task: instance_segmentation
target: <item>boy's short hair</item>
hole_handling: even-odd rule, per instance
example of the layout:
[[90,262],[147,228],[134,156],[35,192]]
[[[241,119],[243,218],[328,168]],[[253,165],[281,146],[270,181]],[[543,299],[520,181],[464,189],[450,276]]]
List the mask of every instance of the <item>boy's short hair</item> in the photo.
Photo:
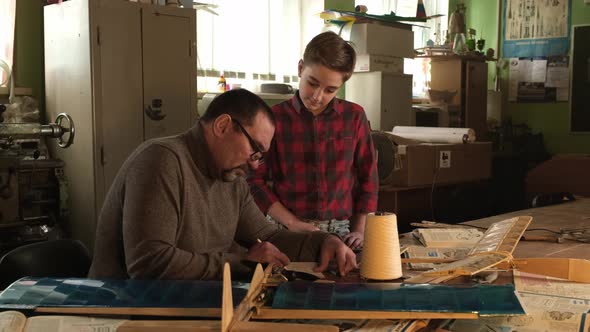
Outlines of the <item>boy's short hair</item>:
[[304,65],[320,64],[330,69],[344,74],[344,81],[347,81],[351,76],[353,72],[356,60],[356,53],[351,44],[332,31],[327,31],[315,36],[307,45],[304,52],[303,59]]

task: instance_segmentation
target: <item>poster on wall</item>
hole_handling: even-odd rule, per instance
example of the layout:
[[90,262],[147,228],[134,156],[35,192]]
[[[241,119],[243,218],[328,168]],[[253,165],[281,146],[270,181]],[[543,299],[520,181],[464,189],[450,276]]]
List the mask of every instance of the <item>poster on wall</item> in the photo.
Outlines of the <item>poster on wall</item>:
[[516,102],[534,102],[538,103],[549,102],[563,102],[568,100],[569,94],[569,56],[551,56],[549,57],[530,57],[511,58],[509,61],[509,101]]
[[570,34],[569,29],[571,17],[571,0],[505,0],[504,4],[503,49],[503,58],[550,56],[568,54],[570,43]]

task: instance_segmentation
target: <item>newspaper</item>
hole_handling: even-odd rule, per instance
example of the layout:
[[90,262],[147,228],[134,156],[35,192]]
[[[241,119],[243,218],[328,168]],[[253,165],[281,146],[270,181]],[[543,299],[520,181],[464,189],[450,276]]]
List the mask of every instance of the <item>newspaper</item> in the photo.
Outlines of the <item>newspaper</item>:
[[477,242],[483,238],[484,233],[477,229],[461,228],[431,228],[427,229],[420,229],[414,230],[416,236],[424,246],[429,247],[447,248],[454,247],[472,248]]
[[537,294],[558,296],[579,299],[590,300],[590,284],[586,284],[573,282],[556,278],[515,271],[514,274],[514,283],[517,290],[522,293],[532,293]]
[[[471,248],[430,248],[419,246],[408,246],[405,252],[405,258],[430,258],[453,259],[457,260],[465,258],[469,252]],[[433,263],[409,263],[409,268],[417,270],[429,270],[434,268],[439,264]]]
[[554,332],[581,331],[580,328],[586,319],[586,313],[590,308],[590,302],[585,300],[580,301],[575,299],[553,296],[524,293],[519,293],[520,301],[526,309],[527,315],[520,317],[491,317],[482,319],[487,325],[496,326],[511,327],[512,331],[527,332],[549,331]]
[[528,315],[514,316],[482,317],[477,320],[454,320],[442,327],[455,332],[479,331],[526,332],[570,332],[587,331],[587,329],[580,329],[584,323],[590,318],[585,314],[590,308],[590,302],[585,300],[579,302],[574,299],[562,298],[554,296],[541,295],[525,293],[520,293],[521,302],[526,309]]
[[5,311],[0,313],[0,332],[116,332],[117,328],[127,320],[121,319],[98,318],[79,316],[36,316],[28,318],[22,313],[17,311]]
[[27,332],[105,332],[116,332],[117,328],[127,320],[119,319],[95,318],[90,317],[74,316],[36,316],[28,319],[24,331]]
[[554,278],[515,271],[514,275],[515,283],[521,303],[528,314],[521,316],[508,316],[486,317],[471,321],[465,320],[456,320],[447,322],[441,327],[457,332],[471,331],[534,332],[544,332],[589,331],[590,309],[590,285],[576,283]]
[[26,317],[22,313],[15,311],[5,311],[0,313],[0,332],[21,332],[23,329],[26,322]]

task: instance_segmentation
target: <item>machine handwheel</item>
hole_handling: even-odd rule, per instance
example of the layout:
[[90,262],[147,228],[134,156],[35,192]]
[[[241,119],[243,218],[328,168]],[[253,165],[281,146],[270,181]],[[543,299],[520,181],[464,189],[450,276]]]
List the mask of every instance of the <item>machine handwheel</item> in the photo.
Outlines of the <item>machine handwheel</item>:
[[[58,145],[62,148],[66,148],[70,146],[73,142],[75,135],[75,128],[74,123],[72,117],[65,113],[61,113],[57,115],[55,122],[62,131],[61,134],[58,138]],[[61,126],[64,119],[68,121],[68,127]],[[66,141],[63,137],[67,131],[69,133]]]

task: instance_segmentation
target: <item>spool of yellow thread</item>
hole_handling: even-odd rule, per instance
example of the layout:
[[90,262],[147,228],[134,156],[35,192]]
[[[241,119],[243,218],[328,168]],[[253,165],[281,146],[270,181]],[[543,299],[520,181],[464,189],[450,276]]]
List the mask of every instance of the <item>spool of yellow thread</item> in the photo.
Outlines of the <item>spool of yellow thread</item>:
[[400,278],[402,274],[399,240],[397,226],[397,218],[395,214],[386,212],[382,213],[368,214],[364,236],[363,252],[360,273],[363,278],[376,280],[388,280]]

